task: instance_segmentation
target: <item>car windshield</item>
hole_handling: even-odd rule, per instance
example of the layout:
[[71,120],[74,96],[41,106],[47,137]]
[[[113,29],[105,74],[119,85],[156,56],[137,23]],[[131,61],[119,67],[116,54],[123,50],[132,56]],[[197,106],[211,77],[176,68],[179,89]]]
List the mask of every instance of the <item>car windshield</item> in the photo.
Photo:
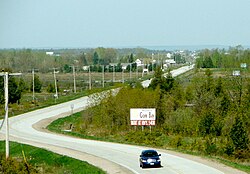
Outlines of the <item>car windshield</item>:
[[158,153],[154,151],[147,151],[143,153],[143,156],[148,157],[154,157],[158,156]]

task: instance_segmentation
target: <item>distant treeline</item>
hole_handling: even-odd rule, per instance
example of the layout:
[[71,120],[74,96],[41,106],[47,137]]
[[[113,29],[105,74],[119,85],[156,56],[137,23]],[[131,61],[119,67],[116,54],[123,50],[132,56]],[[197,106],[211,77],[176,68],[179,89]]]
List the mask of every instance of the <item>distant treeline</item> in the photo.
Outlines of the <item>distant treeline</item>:
[[241,68],[241,64],[243,64],[250,65],[250,49],[243,49],[243,47],[242,46],[238,46],[236,47],[232,47],[228,49],[230,50],[221,49],[220,51],[219,49],[209,50],[208,49],[204,50],[199,53],[199,57],[197,58],[196,63],[197,68],[216,68],[233,69],[238,70]]
[[[0,68],[5,69],[12,71],[19,72],[19,71],[24,72],[30,71],[34,68],[43,73],[51,71],[52,68],[57,68],[61,72],[67,72],[72,71],[71,68],[72,65],[76,66],[78,70],[82,70],[82,67],[88,65],[96,66],[101,65],[108,65],[111,63],[133,63],[137,59],[143,59],[148,65],[152,60],[152,54],[155,54],[154,59],[163,60],[166,56],[167,51],[161,50],[150,50],[142,48],[128,48],[120,49],[97,47],[99,48],[87,49],[66,49],[46,50],[18,49],[0,50]],[[178,54],[173,58],[175,58],[177,62],[185,62],[184,58]],[[46,52],[53,52],[53,55],[46,54]],[[98,68],[94,68],[93,70],[98,70]]]

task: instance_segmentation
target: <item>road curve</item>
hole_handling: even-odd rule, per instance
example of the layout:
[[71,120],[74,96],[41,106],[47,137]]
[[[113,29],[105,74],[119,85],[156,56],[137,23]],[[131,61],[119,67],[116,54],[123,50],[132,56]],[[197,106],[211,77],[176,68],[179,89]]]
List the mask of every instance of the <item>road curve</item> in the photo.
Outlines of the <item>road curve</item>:
[[[113,163],[119,164],[120,168],[123,168],[123,173],[134,173],[139,174],[139,173],[148,174],[185,174],[220,174],[224,173],[216,169],[194,161],[169,154],[164,151],[158,150],[161,154],[162,164],[163,167],[159,168],[141,169],[138,161],[139,153],[144,149],[144,147],[121,144],[88,140],[70,137],[46,132],[35,129],[34,125],[41,120],[62,117],[68,115],[72,112],[71,108],[74,104],[74,112],[82,110],[88,105],[89,97],[83,97],[76,100],[42,109],[23,114],[9,119],[10,127],[10,136],[19,142],[33,145],[44,148],[70,156],[87,161],[95,165],[99,159],[104,159]],[[110,173],[122,173],[119,169],[115,169],[113,172],[104,167],[104,169]],[[1,135],[5,133],[5,126],[0,131]],[[95,162],[91,161],[92,157],[95,157]],[[124,172],[124,169],[128,171]]]

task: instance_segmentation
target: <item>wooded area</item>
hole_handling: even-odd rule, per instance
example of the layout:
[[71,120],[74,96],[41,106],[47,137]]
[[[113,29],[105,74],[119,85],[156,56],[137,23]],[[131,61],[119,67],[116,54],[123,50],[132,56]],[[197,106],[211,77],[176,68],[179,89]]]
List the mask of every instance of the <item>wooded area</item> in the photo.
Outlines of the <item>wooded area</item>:
[[[192,73],[185,76],[173,79],[170,74],[163,78],[160,67],[155,72],[154,78],[148,89],[144,89],[138,84],[132,87],[127,86],[121,89],[117,95],[110,95],[102,101],[100,105],[91,107],[87,111],[83,112],[81,122],[76,126],[75,130],[84,134],[102,137],[115,137],[123,141],[161,147],[173,147],[190,151],[212,155],[221,156],[229,159],[233,158],[249,162],[250,156],[250,144],[249,140],[250,136],[250,83],[248,69],[239,67],[242,62],[248,63],[250,59],[250,54],[249,50],[232,49],[228,53],[222,50],[206,50],[200,53],[197,66],[206,64],[206,58],[209,58],[213,67],[219,66],[217,59],[220,61],[220,69],[204,69],[196,68]],[[145,128],[130,126],[130,108],[156,108],[156,126],[150,128],[145,126]],[[233,69],[238,69],[242,72],[240,76],[232,76]],[[96,95],[93,99],[93,102],[100,98]],[[235,55],[239,55],[236,59]]]

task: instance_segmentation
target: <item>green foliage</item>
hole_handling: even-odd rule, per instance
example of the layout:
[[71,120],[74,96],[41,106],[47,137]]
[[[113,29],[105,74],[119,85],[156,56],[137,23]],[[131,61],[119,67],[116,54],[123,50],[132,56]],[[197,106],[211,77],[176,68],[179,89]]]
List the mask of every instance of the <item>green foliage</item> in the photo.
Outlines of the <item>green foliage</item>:
[[211,113],[207,113],[200,121],[199,128],[201,135],[208,135],[214,132],[214,128],[215,118],[214,118],[215,116]]
[[10,157],[6,160],[5,156],[2,153],[0,156],[0,173],[8,174],[12,174],[16,173],[21,174],[32,174],[39,173],[37,169],[31,165],[22,161],[21,162],[16,159]]
[[67,64],[65,64],[63,68],[64,72],[66,73],[70,73],[72,71],[71,67]]
[[216,143],[214,138],[210,137],[206,137],[205,142],[205,153],[209,155],[216,154],[217,150],[218,150],[217,147]]
[[18,87],[21,92],[24,92],[29,90],[29,88],[24,79],[22,78],[20,78],[19,81]]
[[181,145],[182,147],[183,141],[183,140],[182,136],[178,135],[173,137],[172,137],[169,142],[169,145],[173,147],[178,149]]
[[166,92],[168,92],[173,88],[174,84],[174,80],[172,76],[169,71],[168,73],[166,77],[166,79],[163,75],[163,70],[162,72],[161,67],[158,66],[155,71],[154,76],[148,88],[156,90],[155,89],[158,87],[162,90]]
[[8,86],[9,90],[8,88],[9,94],[9,103],[15,103],[19,102],[20,98],[21,100],[21,95],[22,91],[19,89],[18,84],[16,81],[17,80],[13,77],[10,77],[9,80],[9,88]]
[[4,78],[2,77],[0,77],[0,103],[3,104],[5,100],[4,95],[5,91],[4,93]]
[[94,52],[93,59],[93,64],[96,65],[99,63],[99,56],[97,52]]
[[[34,91],[40,93],[42,88],[42,83],[39,78],[39,76],[35,74],[34,77]],[[33,79],[31,82],[30,91],[33,91]]]
[[[47,88],[47,92],[51,93],[55,93],[56,92],[55,85],[50,83]],[[58,84],[57,86],[57,90],[59,93],[60,90]]]
[[239,116],[237,116],[233,125],[230,132],[230,137],[232,140],[236,150],[244,150],[248,149],[249,151],[249,141],[248,134],[245,128],[242,118]]
[[207,49],[200,52],[199,57],[196,61],[196,67],[199,68],[224,68],[228,69],[235,68],[240,68],[240,63],[247,63],[249,66],[250,62],[250,53],[249,55],[250,50],[248,49],[244,50],[241,46],[237,46],[235,47],[231,47],[228,51],[224,50],[217,50],[219,49],[211,50],[207,50]]
[[132,53],[131,53],[128,59],[129,64],[130,63],[133,63],[134,61],[134,57]]

